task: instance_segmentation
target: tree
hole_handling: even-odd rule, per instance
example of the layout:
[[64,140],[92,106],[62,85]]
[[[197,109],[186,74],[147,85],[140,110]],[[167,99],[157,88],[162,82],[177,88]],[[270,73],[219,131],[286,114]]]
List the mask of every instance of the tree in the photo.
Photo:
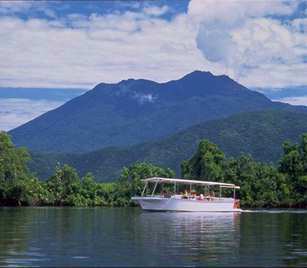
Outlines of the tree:
[[[244,207],[276,207],[287,204],[292,204],[291,199],[291,188],[288,183],[287,177],[272,166],[267,164],[257,162],[249,155],[242,155],[237,158],[225,158],[223,153],[217,147],[217,146],[207,141],[202,141],[199,145],[198,149],[194,156],[189,160],[182,163],[182,175],[188,178],[205,178],[209,180],[217,180],[240,185],[240,191],[237,192],[237,196],[241,201],[241,205]],[[289,154],[296,148],[291,145],[286,145],[285,149]],[[231,194],[228,189],[224,189],[225,194]],[[285,162],[283,167],[288,167],[289,163]],[[296,162],[294,168],[296,171]]]
[[25,148],[16,148],[12,142],[9,135],[4,132],[0,132],[0,181],[11,181],[25,175],[30,175],[27,167],[27,163],[30,159],[28,152]]
[[25,148],[16,148],[12,142],[10,136],[4,132],[0,132],[0,204],[7,205],[23,205],[33,204],[32,199],[37,193],[40,189],[28,191],[32,184],[37,184],[37,179],[32,176],[28,170],[27,163],[30,159],[28,152]]
[[292,199],[297,206],[307,206],[307,145],[307,134],[303,134],[301,138],[301,142],[298,144],[292,144],[286,141],[283,145],[283,155],[279,163],[279,171],[287,176],[288,182],[291,188]]
[[93,176],[91,173],[87,173],[82,179],[81,186],[81,193],[85,200],[87,206],[100,206],[107,205],[106,201],[105,200],[106,194],[103,190],[103,188],[99,187],[100,184],[95,181]]
[[75,194],[80,193],[81,189],[81,182],[79,177],[75,169],[66,164],[64,166],[60,166],[56,167],[55,173],[52,177],[48,179],[47,184],[48,190],[53,194],[53,198],[52,202],[57,205],[71,205],[72,200],[73,200],[72,196]]
[[303,174],[304,169],[301,157],[300,149],[298,145],[294,145],[286,141],[283,145],[283,155],[280,160],[279,163],[279,168],[280,172],[288,174],[290,178],[295,179],[299,176]]
[[141,194],[144,185],[142,180],[151,177],[175,177],[175,172],[168,168],[164,168],[153,165],[149,163],[143,162],[139,162],[131,166],[123,168],[121,175],[115,189],[115,198],[117,201],[116,205],[126,205],[130,204],[130,200],[132,196]]
[[304,170],[304,174],[307,174],[307,133],[306,133],[302,135],[301,139],[300,148],[299,147],[302,160],[303,170]]
[[192,178],[196,179],[201,178],[215,181],[223,179],[223,166],[225,158],[224,154],[216,145],[212,143],[207,140],[202,140],[199,144],[197,151],[191,159],[183,162],[181,166],[182,170],[182,177],[187,178]]
[[251,156],[247,155],[243,155],[236,159],[230,159],[226,162],[225,167],[225,172],[224,176],[225,178],[225,182],[233,183],[241,186],[240,191],[238,191],[237,196],[241,199],[241,203],[244,207],[250,205],[254,203],[254,198],[253,194],[255,190],[252,183],[255,178],[256,172],[256,166]]
[[[53,175],[45,182],[40,181],[29,172],[27,164],[30,158],[26,149],[15,147],[7,133],[0,132],[0,205],[53,205],[60,206],[64,205],[75,206],[124,206],[131,205],[131,197],[140,194],[144,186],[142,180],[149,177],[174,177],[175,173],[171,169],[159,167],[145,162],[139,162],[123,169],[119,178],[115,183],[98,183],[90,173],[86,174],[81,180],[75,169],[67,165],[57,167]],[[283,145],[283,153],[277,168],[268,164],[257,162],[249,155],[242,155],[237,158],[226,158],[221,150],[214,144],[206,140],[201,141],[196,152],[191,159],[182,162],[182,175],[187,178],[215,180],[237,184],[241,186],[238,196],[241,200],[242,207],[275,207],[286,206],[307,207],[307,134],[303,134],[299,144],[293,144],[286,141]]]

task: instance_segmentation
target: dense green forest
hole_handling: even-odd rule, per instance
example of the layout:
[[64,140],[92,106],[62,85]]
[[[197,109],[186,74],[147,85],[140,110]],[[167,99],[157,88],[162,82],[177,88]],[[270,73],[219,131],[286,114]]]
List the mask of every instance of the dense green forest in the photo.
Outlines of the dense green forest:
[[225,153],[226,157],[236,157],[242,154],[249,154],[257,161],[277,164],[278,160],[282,155],[282,145],[285,140],[293,142],[298,142],[299,136],[303,133],[307,132],[307,114],[291,111],[280,111],[268,110],[259,112],[243,113],[237,114],[226,118],[202,123],[194,126],[162,139],[132,146],[127,148],[107,148],[83,154],[57,154],[39,153],[31,152],[32,159],[29,163],[29,168],[40,178],[45,180],[51,176],[58,162],[72,165],[82,177],[88,172],[92,173],[97,181],[113,181],[119,177],[121,169],[125,166],[129,166],[138,161],[145,161],[163,167],[168,167],[174,170],[176,174],[180,174],[180,165],[182,161],[190,157],[196,150],[199,143],[202,139],[207,139],[218,145],[221,150]]
[[[138,162],[128,167],[123,168],[118,179],[112,183],[102,183],[96,182],[93,176],[89,173],[81,177],[73,167],[67,165],[57,166],[53,174],[45,181],[41,181],[30,172],[27,166],[30,156],[26,149],[15,147],[7,133],[1,131],[0,136],[0,205],[22,206],[36,205],[43,206],[125,206],[132,205],[130,201],[131,195],[140,194],[143,185],[141,179],[153,176],[174,177],[175,173],[171,169],[163,168],[144,162]],[[243,207],[307,207],[307,134],[303,134],[299,144],[293,144],[286,141],[283,145],[283,153],[277,167],[255,161],[250,155],[243,155],[237,158],[229,158],[214,144],[206,140],[202,140],[192,158],[182,162],[181,167],[182,177],[188,178],[230,182],[240,185],[241,189],[239,195]]]

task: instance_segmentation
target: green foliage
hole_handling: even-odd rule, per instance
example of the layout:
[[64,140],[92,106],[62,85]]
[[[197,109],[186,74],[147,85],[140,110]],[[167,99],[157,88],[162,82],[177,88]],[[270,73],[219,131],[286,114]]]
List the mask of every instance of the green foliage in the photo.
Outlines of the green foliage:
[[46,179],[51,176],[57,162],[66,163],[76,168],[81,176],[85,175],[88,171],[92,172],[97,181],[114,181],[120,176],[120,172],[124,166],[129,166],[139,161],[145,161],[159,166],[168,167],[175,170],[178,175],[180,172],[180,165],[183,160],[190,158],[192,154],[196,151],[199,143],[202,139],[206,139],[218,145],[227,157],[238,157],[242,154],[249,154],[257,161],[272,163],[276,164],[283,153],[282,144],[286,139],[293,142],[298,142],[299,137],[302,133],[307,132],[307,117],[306,113],[302,113],[277,110],[279,111],[262,111],[250,113],[237,114],[233,116],[196,125],[170,136],[165,138],[145,143],[123,148],[107,148],[82,154],[58,154],[32,153],[33,160],[29,163],[30,169],[37,173],[41,179]]
[[182,162],[182,170],[183,168],[182,176],[185,178],[191,178],[195,179],[200,178],[204,178],[209,180],[216,181],[221,180],[223,176],[223,164],[225,157],[223,152],[218,149],[217,145],[211,143],[207,140],[202,140],[199,144],[196,154],[188,161]]
[[13,144],[8,134],[4,132],[0,132],[0,205],[26,205],[35,204],[40,197],[40,193],[41,189],[40,187],[35,188],[38,183],[37,179],[33,178],[30,174],[27,168],[27,162],[29,159],[29,155],[24,148],[16,148]]
[[136,195],[140,194],[143,186],[142,179],[153,176],[172,177],[176,174],[172,170],[158,167],[148,163],[137,163],[131,166],[123,168],[122,172],[117,182],[113,183],[100,183],[96,182],[92,174],[88,173],[81,178],[74,168],[66,164],[62,166],[58,164],[53,175],[45,182],[39,180],[29,173],[26,164],[29,159],[26,149],[17,149],[13,144],[9,136],[1,131],[0,136],[0,205],[11,205],[15,206],[28,205],[72,206],[82,207],[93,206],[124,206],[131,205],[130,200],[132,195]]
[[254,161],[249,155],[243,155],[236,159],[230,159],[225,162],[224,173],[224,180],[227,182],[231,182],[241,186],[238,196],[241,200],[241,205],[244,207],[277,207],[286,205],[286,200],[288,203],[289,195],[289,190],[284,175],[280,173],[272,166]]
[[130,200],[132,196],[140,194],[144,186],[141,180],[150,177],[175,177],[175,172],[167,168],[163,168],[155,166],[149,163],[143,162],[139,162],[129,167],[126,167],[123,169],[117,185],[115,194],[117,202],[116,205],[121,206],[125,206],[130,204]]
[[300,145],[285,142],[283,146],[284,153],[280,160],[278,169],[271,165],[255,161],[250,155],[242,155],[237,158],[225,158],[223,153],[213,144],[206,140],[200,142],[198,149],[192,158],[182,163],[182,176],[189,178],[202,178],[208,180],[216,180],[234,183],[241,186],[241,188],[238,194],[243,207],[306,207],[307,203],[307,135],[303,134]]
[[307,134],[303,134],[301,138],[300,144],[292,144],[286,141],[283,146],[284,153],[279,163],[279,171],[283,173],[287,176],[290,187],[291,187],[293,203],[297,206],[307,206]]
[[28,175],[27,165],[26,164],[29,159],[29,155],[24,148],[15,148],[8,134],[4,132],[0,132],[0,180],[5,181],[13,181],[21,176]]
[[[131,206],[131,196],[140,194],[143,188],[142,180],[148,177],[174,177],[175,173],[171,169],[159,167],[147,162],[139,162],[123,168],[117,181],[112,183],[100,183],[95,180],[92,174],[88,173],[81,177],[75,169],[67,164],[57,166],[54,172],[46,182],[39,180],[30,173],[26,167],[30,157],[25,149],[16,148],[6,133],[0,131],[0,205],[24,206],[29,205],[72,206],[84,207],[89,206]],[[299,144],[293,144],[286,141],[283,146],[283,153],[277,168],[269,164],[256,161],[249,155],[242,155],[236,158],[225,156],[218,146],[205,139],[200,142],[194,155],[188,160],[182,161],[182,176],[188,178],[230,182],[240,185],[242,189],[237,193],[243,207],[307,207],[307,134],[303,134]]]
[[47,187],[51,197],[50,202],[51,205],[55,205],[76,206],[80,207],[95,206],[105,206],[110,204],[106,201],[110,199],[108,195],[109,195],[114,187],[107,187],[101,183],[97,183],[93,178],[92,174],[88,173],[84,177],[80,179],[75,169],[67,165],[57,167],[55,173],[47,182]]

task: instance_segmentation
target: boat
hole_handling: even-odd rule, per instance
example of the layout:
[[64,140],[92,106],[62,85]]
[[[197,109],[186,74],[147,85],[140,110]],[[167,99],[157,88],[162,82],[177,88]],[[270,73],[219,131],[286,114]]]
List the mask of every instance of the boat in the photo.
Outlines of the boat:
[[[131,199],[140,205],[143,210],[154,211],[174,211],[197,212],[238,212],[242,211],[239,206],[239,201],[236,197],[236,190],[241,188],[240,187],[230,183],[195,180],[171,178],[152,177],[143,180],[144,184],[145,184],[141,196],[133,196]],[[226,197],[222,197],[223,190],[228,196]],[[156,194],[158,187],[161,191],[160,193]],[[183,192],[177,193],[180,189],[185,191]],[[217,189],[218,187],[218,196],[216,196]],[[170,184],[172,188],[170,191]]]

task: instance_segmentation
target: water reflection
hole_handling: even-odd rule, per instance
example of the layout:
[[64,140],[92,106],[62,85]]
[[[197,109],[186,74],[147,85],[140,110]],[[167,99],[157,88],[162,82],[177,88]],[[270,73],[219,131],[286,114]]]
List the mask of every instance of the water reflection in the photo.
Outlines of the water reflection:
[[260,212],[256,213],[181,213],[144,212],[138,209],[105,209],[101,208],[91,209],[49,208],[23,208],[21,209],[0,209],[0,265],[25,266],[41,265],[46,266],[72,266],[131,265],[155,266],[180,265],[214,265],[243,266],[250,265],[254,266],[307,265],[307,213],[291,213],[287,212],[273,213]]
[[33,216],[33,210],[24,209],[16,208],[2,208],[0,211],[0,266],[6,266],[11,265],[15,266],[22,265],[30,265],[35,262],[41,260],[46,255],[38,253],[39,249],[28,245],[29,235],[31,228],[32,221],[36,219]]
[[[242,234],[240,242],[240,251],[239,253],[241,261],[252,266],[255,262],[260,265],[279,266],[307,265],[307,256],[296,254],[296,252],[307,252],[307,229],[306,225],[307,221],[307,216],[305,211],[264,211],[262,212],[244,214],[241,220],[241,226],[240,233]],[[255,247],[257,250],[257,254],[255,254]]]
[[[144,247],[151,248],[151,255],[154,256],[158,255],[161,248],[165,254],[162,258],[163,263],[169,265],[179,263],[185,263],[200,264],[198,263],[214,264],[217,260],[220,262],[228,262],[234,258],[234,253],[238,245],[238,233],[240,222],[240,215],[237,213],[157,213],[143,212],[140,216],[138,238],[137,243],[143,244]],[[229,251],[230,246],[233,250]]]

